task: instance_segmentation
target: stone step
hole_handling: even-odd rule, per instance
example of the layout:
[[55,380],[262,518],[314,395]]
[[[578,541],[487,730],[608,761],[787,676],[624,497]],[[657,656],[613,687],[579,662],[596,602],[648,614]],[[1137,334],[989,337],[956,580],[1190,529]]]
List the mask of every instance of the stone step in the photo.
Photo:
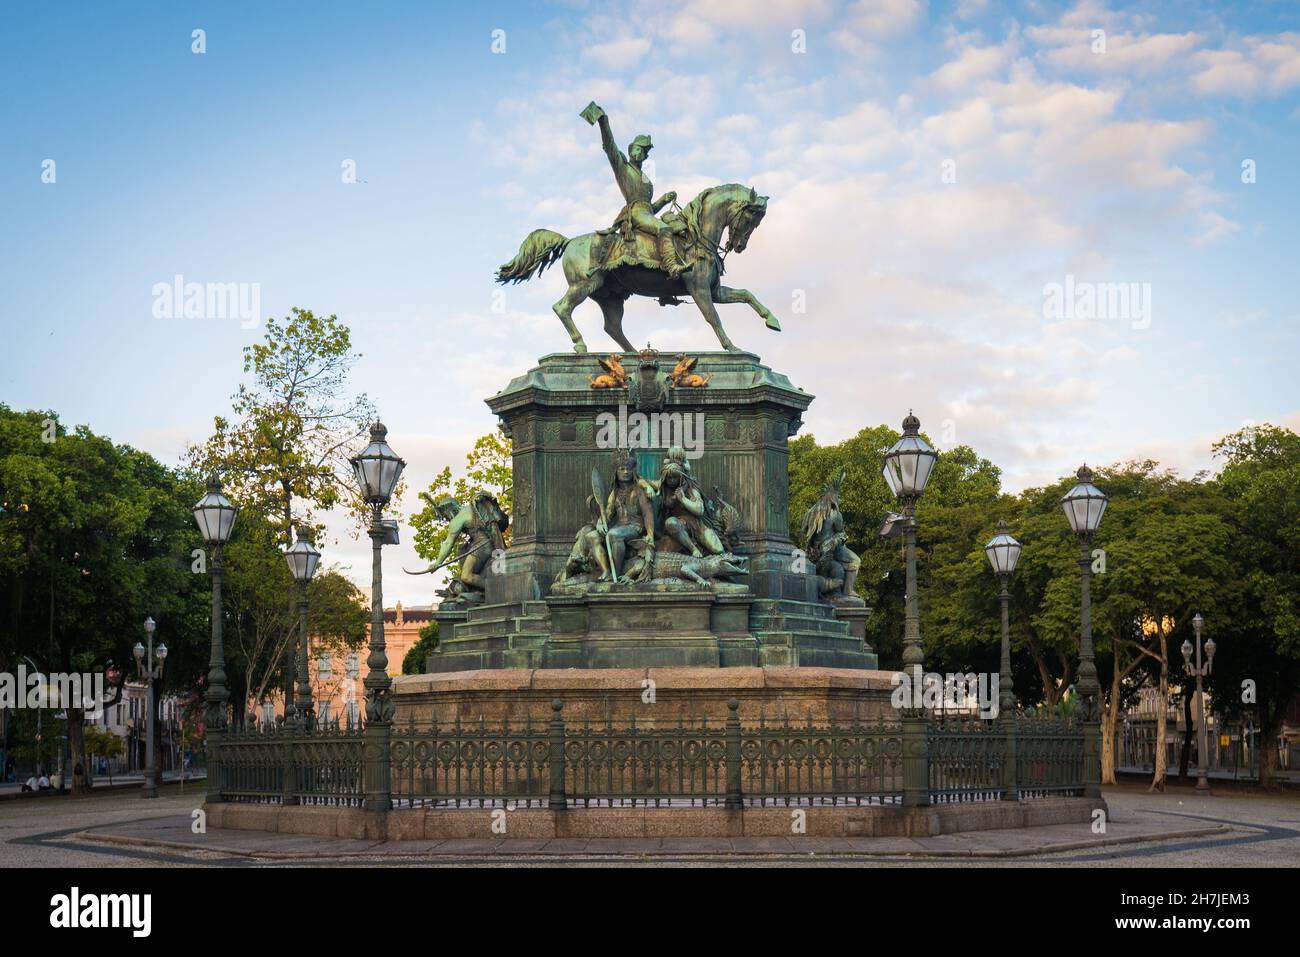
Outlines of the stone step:
[[829,604],[804,602],[787,599],[758,599],[752,604],[755,612],[766,614],[790,614],[836,621],[834,607]]

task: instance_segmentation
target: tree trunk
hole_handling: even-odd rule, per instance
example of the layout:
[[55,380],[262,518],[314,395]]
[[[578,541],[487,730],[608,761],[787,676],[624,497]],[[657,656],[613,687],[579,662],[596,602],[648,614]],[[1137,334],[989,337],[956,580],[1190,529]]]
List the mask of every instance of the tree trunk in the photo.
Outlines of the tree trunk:
[[[85,772],[86,764],[84,760],[85,742],[85,721],[83,709],[68,707],[66,711],[67,717],[67,732],[69,748],[69,761],[71,765],[66,771],[72,782],[70,789],[71,793],[90,793],[89,777]],[[79,764],[84,772],[80,776],[74,773]]]
[[1185,688],[1183,694],[1183,707],[1185,730],[1180,756],[1179,773],[1179,780],[1186,780],[1189,774],[1190,758],[1193,732],[1192,719],[1192,694],[1190,689]]
[[1157,720],[1153,777],[1149,791],[1164,791],[1166,784],[1166,771],[1167,765],[1165,739],[1167,728],[1168,690],[1168,680],[1167,657],[1165,653],[1165,643],[1163,633],[1160,638],[1161,654],[1159,659],[1160,669],[1158,685]]
[[1121,692],[1119,667],[1116,659],[1116,666],[1112,670],[1112,678],[1109,704],[1103,708],[1101,729],[1102,739],[1101,783],[1112,785],[1117,784],[1116,773],[1115,741]]
[[1258,753],[1259,783],[1261,787],[1273,787],[1279,763],[1276,743],[1281,730],[1286,709],[1279,705],[1270,716],[1265,714],[1261,708],[1261,725],[1259,735]]

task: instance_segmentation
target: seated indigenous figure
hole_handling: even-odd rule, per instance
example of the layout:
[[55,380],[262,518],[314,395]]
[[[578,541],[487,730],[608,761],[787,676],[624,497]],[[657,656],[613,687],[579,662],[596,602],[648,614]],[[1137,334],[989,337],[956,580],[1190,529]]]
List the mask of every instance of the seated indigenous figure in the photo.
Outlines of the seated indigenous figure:
[[698,558],[703,554],[722,554],[725,549],[721,537],[710,522],[706,512],[706,501],[691,473],[683,448],[675,446],[669,449],[662,466],[658,486],[659,498],[658,503],[664,533],[671,540],[672,550],[678,550]]
[[830,600],[855,598],[854,583],[860,567],[860,557],[848,548],[844,518],[839,508],[841,486],[844,476],[842,471],[840,476],[826,486],[817,502],[805,514],[802,521],[806,556],[814,564],[821,581],[821,593]]
[[593,480],[593,494],[586,500],[593,513],[593,521],[580,529],[569,557],[556,582],[562,582],[586,572],[593,564],[601,570],[600,580],[629,582],[641,576],[653,561],[654,543],[654,516],[651,502],[652,486],[638,475],[634,452],[627,449],[616,449],[613,455],[614,481],[606,497],[597,482]]

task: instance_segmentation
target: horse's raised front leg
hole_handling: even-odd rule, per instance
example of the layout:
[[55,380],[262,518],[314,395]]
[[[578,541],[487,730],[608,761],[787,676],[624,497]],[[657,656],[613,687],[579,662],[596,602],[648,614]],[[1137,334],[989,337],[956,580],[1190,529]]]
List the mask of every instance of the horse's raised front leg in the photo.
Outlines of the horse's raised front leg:
[[765,321],[767,327],[776,331],[781,331],[781,325],[773,313],[766,307],[748,290],[728,287],[719,285],[716,289],[713,296],[714,302],[723,304],[746,303],[752,307]]
[[553,310],[563,323],[574,345],[574,351],[578,353],[586,353],[587,349],[584,341],[572,319],[572,313],[574,308],[588,297],[599,285],[598,281],[584,280],[571,284],[563,297],[552,306]]
[[606,296],[594,297],[604,314],[604,331],[619,344],[624,351],[632,352],[636,351],[623,332],[622,324],[625,302],[622,298],[616,296],[612,297]]
[[724,349],[728,351],[741,351],[727,336],[713,303],[713,297],[710,284],[705,277],[696,277],[692,272],[683,274],[686,288],[707,322],[711,325]]

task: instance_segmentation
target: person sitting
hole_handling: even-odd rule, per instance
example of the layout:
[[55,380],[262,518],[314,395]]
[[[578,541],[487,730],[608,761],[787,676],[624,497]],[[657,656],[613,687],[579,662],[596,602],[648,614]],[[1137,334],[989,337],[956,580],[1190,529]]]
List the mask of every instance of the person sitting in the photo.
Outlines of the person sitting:
[[42,773],[39,778],[37,784],[37,789],[42,792],[51,791],[51,783],[49,777]]
[[22,784],[21,791],[25,793],[35,791],[37,786],[37,779],[35,775],[32,775],[27,781]]

